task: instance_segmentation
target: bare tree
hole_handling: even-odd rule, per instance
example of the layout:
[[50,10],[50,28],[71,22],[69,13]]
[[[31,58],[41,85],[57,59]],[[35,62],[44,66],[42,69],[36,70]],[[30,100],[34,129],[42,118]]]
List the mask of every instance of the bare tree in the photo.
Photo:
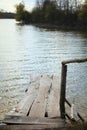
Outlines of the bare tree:
[[56,0],[58,5],[58,8],[64,10],[73,10],[73,11],[78,9],[78,7],[80,7],[83,1],[84,0]]

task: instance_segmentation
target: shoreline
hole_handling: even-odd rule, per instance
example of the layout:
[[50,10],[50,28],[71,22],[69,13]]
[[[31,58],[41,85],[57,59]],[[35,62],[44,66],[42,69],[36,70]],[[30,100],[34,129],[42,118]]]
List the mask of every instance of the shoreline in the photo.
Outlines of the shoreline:
[[76,31],[87,32],[87,27],[86,26],[82,26],[78,24],[76,25],[71,25],[73,26],[69,25],[61,25],[63,24],[59,25],[54,23],[38,23],[32,22],[28,23],[22,22],[18,22],[17,25],[23,25],[21,26],[26,25],[31,25],[41,28],[48,29],[56,31],[56,30],[61,31],[59,30],[68,31]]
[[83,26],[85,27],[78,25],[73,26],[67,25],[60,25],[47,23],[31,23],[31,25],[33,25],[37,27],[49,29],[55,30],[59,30],[70,31],[78,31],[87,32],[87,27]]

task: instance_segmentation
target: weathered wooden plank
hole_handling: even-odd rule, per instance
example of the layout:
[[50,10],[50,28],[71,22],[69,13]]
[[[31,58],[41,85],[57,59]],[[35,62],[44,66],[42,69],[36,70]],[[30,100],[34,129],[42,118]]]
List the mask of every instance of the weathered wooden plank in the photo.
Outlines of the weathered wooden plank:
[[70,60],[62,61],[62,65],[63,64],[76,63],[87,62],[87,57],[83,58],[73,59]]
[[59,124],[55,125],[51,124],[53,125],[13,125],[9,124],[11,125],[7,125],[1,128],[3,130],[71,130],[71,127],[69,127],[67,126],[68,127],[62,126],[57,125]]
[[16,106],[14,111],[9,113],[12,114],[13,112],[13,115],[25,115],[26,116],[29,112],[34,101],[37,95],[39,87],[39,83],[41,76],[42,75],[38,75],[37,77],[37,74],[35,78],[35,74],[33,79],[33,74],[31,78],[30,76],[30,84],[27,92],[23,100],[21,100],[21,102]]
[[55,125],[62,126],[62,128],[65,124],[65,121],[59,118],[54,119],[44,118],[33,118],[27,117],[23,116],[25,117],[21,116],[7,116],[3,121],[3,123],[17,125]]
[[48,102],[47,109],[48,117],[60,117],[60,110],[59,106],[60,96],[60,78],[56,75],[53,76],[52,85],[50,91],[49,97],[48,98]]
[[31,85],[34,81],[35,82],[39,81],[42,76],[41,74],[31,74],[30,77],[30,83]]
[[32,117],[44,117],[45,115],[46,103],[49,92],[50,87],[51,85],[51,81],[52,79],[47,75],[43,75],[40,81],[40,85],[38,95],[35,101],[32,106],[29,116]]

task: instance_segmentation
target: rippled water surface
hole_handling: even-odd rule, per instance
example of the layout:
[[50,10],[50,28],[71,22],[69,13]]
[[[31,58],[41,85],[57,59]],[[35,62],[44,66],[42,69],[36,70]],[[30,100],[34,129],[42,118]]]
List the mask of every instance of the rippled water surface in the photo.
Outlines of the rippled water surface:
[[[33,73],[49,73],[47,74],[55,73],[59,75],[60,75],[61,71],[61,61],[64,60],[74,58],[87,57],[87,37],[86,33],[82,33],[69,31],[70,32],[62,31],[55,31],[44,29],[43,29],[30,25],[21,26],[16,24],[17,23],[13,20],[0,20],[0,118],[1,118],[15,106],[23,97],[25,93],[25,89],[29,86],[29,75]],[[83,63],[85,64],[73,64],[68,66],[67,90],[67,97],[69,100],[73,100],[76,104],[79,111],[85,116],[87,116],[87,63]]]

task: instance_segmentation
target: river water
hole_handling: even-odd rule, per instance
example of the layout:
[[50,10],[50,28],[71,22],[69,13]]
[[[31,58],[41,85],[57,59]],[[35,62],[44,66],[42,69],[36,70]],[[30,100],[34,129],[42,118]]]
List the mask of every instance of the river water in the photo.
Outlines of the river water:
[[[2,119],[4,115],[8,112],[23,98],[25,93],[25,89],[29,86],[29,75],[33,73],[44,73],[53,74],[55,73],[59,75],[61,74],[61,61],[63,60],[75,58],[87,57],[87,34],[85,33],[76,32],[72,31],[65,31],[49,30],[41,28],[36,27],[31,25],[26,25],[22,26],[16,24],[15,20],[3,19],[1,19],[0,22],[0,119]],[[81,114],[85,117],[87,117],[87,63],[82,63],[84,64],[73,64],[68,66],[67,88],[67,97],[70,101],[73,100]]]

